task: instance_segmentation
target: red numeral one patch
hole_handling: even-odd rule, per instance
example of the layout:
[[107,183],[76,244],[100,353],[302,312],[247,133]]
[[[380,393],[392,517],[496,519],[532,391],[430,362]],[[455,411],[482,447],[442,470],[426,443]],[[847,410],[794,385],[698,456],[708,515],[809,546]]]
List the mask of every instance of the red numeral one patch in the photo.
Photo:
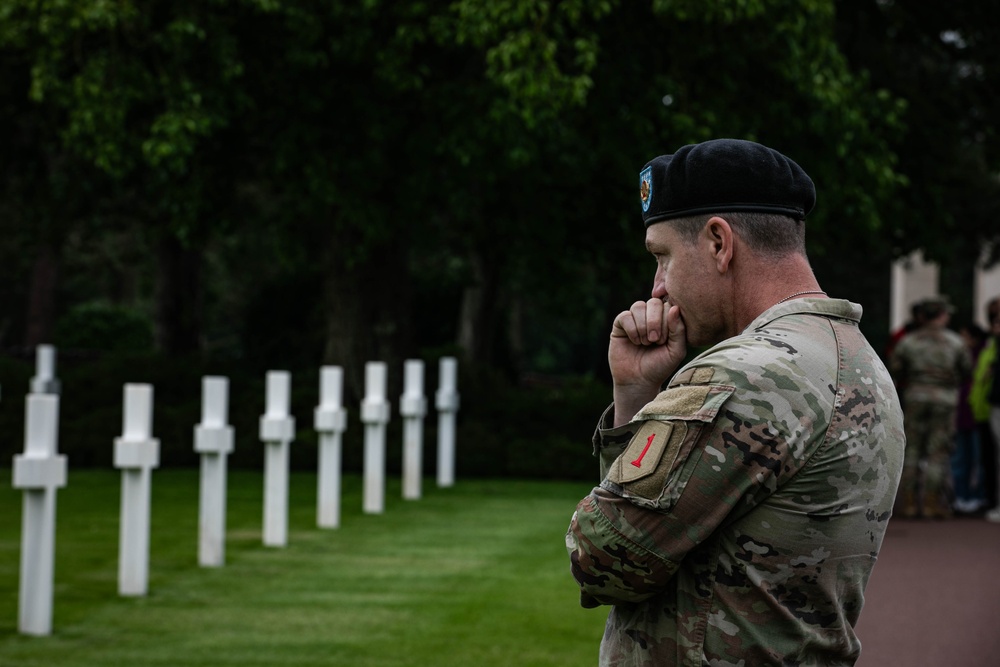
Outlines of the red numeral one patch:
[[648,451],[656,435],[655,432],[648,437],[647,442],[643,450],[639,456],[634,460],[629,463],[634,466],[640,469],[642,460]]

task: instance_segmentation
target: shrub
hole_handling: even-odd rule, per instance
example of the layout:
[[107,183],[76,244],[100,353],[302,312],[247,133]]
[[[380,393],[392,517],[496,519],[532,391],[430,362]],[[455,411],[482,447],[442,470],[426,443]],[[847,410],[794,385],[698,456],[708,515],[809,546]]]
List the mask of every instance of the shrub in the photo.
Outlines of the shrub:
[[75,306],[58,321],[55,332],[55,342],[59,347],[73,349],[97,349],[115,352],[149,352],[153,346],[153,328],[150,319],[137,309],[96,300]]

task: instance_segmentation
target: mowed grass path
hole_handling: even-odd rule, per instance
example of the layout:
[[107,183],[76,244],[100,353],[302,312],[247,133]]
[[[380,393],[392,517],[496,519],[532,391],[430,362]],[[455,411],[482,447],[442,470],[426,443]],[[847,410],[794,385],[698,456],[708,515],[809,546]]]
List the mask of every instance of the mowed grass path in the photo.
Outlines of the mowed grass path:
[[259,472],[230,471],[228,495],[227,558],[224,568],[202,568],[197,565],[198,473],[193,470],[155,470],[153,489],[149,595],[141,598],[123,598],[117,592],[120,472],[70,470],[68,486],[58,492],[53,635],[31,638],[17,633],[22,492],[12,489],[8,469],[0,471],[0,663],[5,667],[286,666],[419,667],[560,666],[595,664],[606,611],[580,609],[564,548],[564,533],[575,504],[591,487],[581,483],[496,480],[459,480],[453,488],[439,489],[426,478],[422,500],[402,501],[399,480],[387,480],[385,514],[368,516],[361,512],[361,482],[355,475],[344,478],[341,528],[326,531],[315,527],[316,474],[290,474],[289,544],[284,549],[261,545],[263,478]]

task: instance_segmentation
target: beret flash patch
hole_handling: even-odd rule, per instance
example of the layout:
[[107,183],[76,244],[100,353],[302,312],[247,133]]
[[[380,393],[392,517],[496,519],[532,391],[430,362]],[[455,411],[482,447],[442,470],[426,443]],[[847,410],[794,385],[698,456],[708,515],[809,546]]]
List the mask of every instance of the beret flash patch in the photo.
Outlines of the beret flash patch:
[[652,166],[650,165],[643,169],[640,174],[640,196],[643,212],[648,211],[652,198]]

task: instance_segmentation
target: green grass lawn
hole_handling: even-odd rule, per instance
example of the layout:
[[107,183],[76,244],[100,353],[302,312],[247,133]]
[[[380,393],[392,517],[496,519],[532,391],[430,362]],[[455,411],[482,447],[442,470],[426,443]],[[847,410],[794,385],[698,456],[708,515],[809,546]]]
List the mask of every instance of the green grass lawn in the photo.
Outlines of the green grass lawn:
[[341,528],[332,530],[315,528],[316,476],[308,473],[291,473],[288,547],[263,547],[261,539],[263,480],[258,472],[230,471],[226,565],[220,569],[197,566],[198,473],[192,470],[154,470],[149,596],[123,599],[117,592],[120,472],[70,470],[68,486],[58,492],[53,634],[48,637],[23,636],[17,630],[22,492],[11,488],[10,469],[0,470],[0,665],[5,667],[280,666],[481,667],[594,665],[607,611],[580,609],[562,538],[575,504],[590,488],[581,483],[460,479],[452,489],[440,489],[425,479],[423,500],[402,501],[399,479],[388,479],[385,514],[368,516],[361,512],[361,482],[355,475],[344,478]]

